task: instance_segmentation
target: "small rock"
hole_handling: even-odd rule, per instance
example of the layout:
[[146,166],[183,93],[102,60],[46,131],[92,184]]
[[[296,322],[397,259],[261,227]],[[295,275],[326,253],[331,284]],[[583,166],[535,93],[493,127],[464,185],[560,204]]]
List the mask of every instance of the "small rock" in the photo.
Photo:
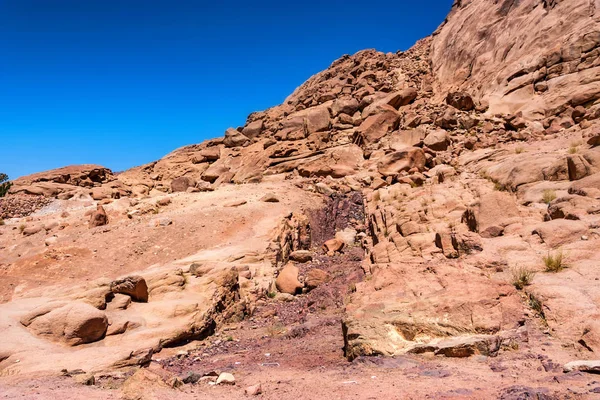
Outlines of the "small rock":
[[239,276],[244,278],[247,279],[251,279],[252,277],[252,272],[249,270],[239,271]]
[[310,251],[306,250],[296,250],[289,255],[289,259],[293,261],[301,263],[305,263],[311,261],[312,259],[312,254]]
[[219,376],[216,382],[216,384],[220,384],[235,385],[235,379],[233,375],[230,373],[224,372],[219,375]]
[[171,204],[171,199],[169,197],[165,197],[158,200],[157,200],[156,204],[159,206],[166,206],[170,204]]
[[56,243],[58,239],[58,237],[56,236],[52,236],[50,237],[45,239],[45,246],[50,246]]
[[167,217],[163,217],[165,218],[161,218],[154,220],[154,225],[155,227],[164,226],[168,226],[172,224],[173,223],[171,219]]
[[323,244],[323,250],[325,250],[328,254],[338,252],[342,250],[345,244],[343,240],[339,239],[335,238],[337,239],[331,239],[327,241]]
[[43,227],[41,226],[33,226],[29,227],[25,227],[27,228],[23,229],[22,234],[25,236],[30,236],[42,231]]
[[321,182],[315,185],[315,188],[317,192],[327,196],[331,195],[335,193],[330,187],[325,184]]
[[92,386],[95,385],[95,379],[94,375],[90,374],[83,374],[79,375],[76,375],[74,378],[77,383],[88,386]]
[[233,201],[223,204],[223,207],[237,207],[245,204],[248,202],[245,200],[237,200]]
[[125,278],[124,278],[113,281],[110,286],[111,291],[116,294],[118,293],[128,295],[134,300],[142,302],[148,302],[148,288],[146,282],[144,278],[140,276],[130,276]]
[[106,225],[108,224],[108,217],[104,209],[101,205],[98,205],[96,211],[92,213],[90,218],[89,225],[90,228]]
[[267,193],[267,194],[263,196],[260,200],[260,201],[265,202],[279,202],[279,199],[272,193]]
[[183,383],[188,384],[193,384],[198,382],[202,376],[202,375],[199,374],[191,371],[183,378]]
[[566,363],[563,368],[564,372],[580,371],[584,372],[593,373],[600,373],[600,360],[579,360]]
[[110,310],[123,310],[128,308],[131,303],[131,297],[127,295],[118,293],[116,294],[115,294],[113,299],[107,304],[107,309]]
[[258,395],[262,393],[262,389],[260,384],[256,384],[258,385],[253,385],[246,388],[245,390],[245,394],[251,396],[253,396]]

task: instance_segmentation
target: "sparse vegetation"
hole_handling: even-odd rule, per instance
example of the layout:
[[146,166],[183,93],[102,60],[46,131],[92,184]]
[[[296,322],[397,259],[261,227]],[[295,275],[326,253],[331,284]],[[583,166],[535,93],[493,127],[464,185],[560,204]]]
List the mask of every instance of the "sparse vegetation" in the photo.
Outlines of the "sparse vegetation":
[[529,294],[529,304],[531,308],[535,311],[542,320],[545,326],[546,325],[547,325],[546,317],[543,308],[543,302],[532,294]]
[[524,148],[520,146],[516,148],[515,151],[516,154],[520,154],[524,152]]
[[528,269],[524,267],[515,267],[512,271],[512,284],[516,289],[521,290],[526,286],[530,285],[532,280],[535,275],[535,272]]
[[494,189],[498,191],[509,191],[508,187],[505,185],[498,182],[494,182]]
[[550,251],[545,257],[544,255],[543,259],[545,266],[547,272],[558,272],[562,270],[566,267],[564,263],[564,255],[561,249],[554,254],[550,254]]
[[550,189],[547,189],[543,191],[542,196],[542,201],[547,204],[551,203],[551,202],[557,198],[556,192],[555,191]]
[[12,182],[9,181],[9,176],[3,173],[0,173],[0,197],[4,197],[8,192],[11,186],[12,186]]
[[275,337],[285,332],[285,328],[284,325],[279,322],[278,322],[271,325],[267,326],[266,331],[267,329],[267,335],[270,337]]
[[24,224],[20,224],[18,227],[19,233],[23,233],[24,229],[25,231],[26,225]]
[[275,292],[269,292],[268,291],[267,296],[272,299],[276,297],[277,293]]
[[578,152],[578,146],[572,145],[571,145],[568,151],[570,155],[571,154],[574,154]]

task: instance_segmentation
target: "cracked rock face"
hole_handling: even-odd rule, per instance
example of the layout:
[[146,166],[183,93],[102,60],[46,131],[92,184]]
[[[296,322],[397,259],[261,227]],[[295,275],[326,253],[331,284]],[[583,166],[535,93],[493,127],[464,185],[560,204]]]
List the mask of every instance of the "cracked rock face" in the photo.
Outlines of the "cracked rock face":
[[457,88],[488,104],[492,113],[514,113],[521,111],[528,117],[543,119],[561,109],[592,103],[600,97],[600,5],[597,1],[579,0],[551,2],[536,0],[490,2],[483,0],[455,2],[447,19],[436,32],[432,43],[431,58],[437,89],[441,92],[443,88]]

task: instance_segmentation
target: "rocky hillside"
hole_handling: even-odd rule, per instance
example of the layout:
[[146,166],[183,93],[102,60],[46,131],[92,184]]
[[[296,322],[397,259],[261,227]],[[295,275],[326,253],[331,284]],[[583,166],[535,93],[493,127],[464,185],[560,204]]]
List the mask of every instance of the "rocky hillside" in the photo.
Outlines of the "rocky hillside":
[[[372,49],[342,57],[296,89],[281,105],[249,115],[245,126],[228,128],[223,137],[177,149],[160,160],[117,174],[99,166],[74,166],[17,179],[0,208],[6,224],[0,227],[1,328],[8,339],[0,348],[0,371],[4,376],[51,370],[59,360],[65,368],[101,375],[119,381],[127,398],[133,398],[148,381],[163,391],[175,386],[189,395],[218,372],[233,372],[273,390],[291,377],[310,375],[316,395],[325,396],[347,384],[348,365],[373,379],[357,389],[363,397],[383,387],[382,397],[397,396],[390,382],[408,382],[405,394],[419,398],[587,398],[600,390],[591,375],[600,368],[600,271],[600,86],[600,5],[597,1],[457,0],[445,22],[431,35],[404,52],[383,54]],[[306,387],[297,379],[283,394],[297,397]],[[151,366],[134,374],[115,375],[114,369]],[[311,375],[314,368],[327,365],[332,376]],[[242,396],[242,392],[221,390],[214,396]],[[430,377],[447,378],[444,385],[431,385]],[[378,375],[386,376],[388,383],[377,385]],[[186,349],[169,353],[170,346]]]

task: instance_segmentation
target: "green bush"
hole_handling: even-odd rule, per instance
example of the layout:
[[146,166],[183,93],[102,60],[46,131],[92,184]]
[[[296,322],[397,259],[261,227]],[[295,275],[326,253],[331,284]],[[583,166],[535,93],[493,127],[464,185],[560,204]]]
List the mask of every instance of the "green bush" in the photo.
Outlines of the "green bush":
[[11,186],[12,186],[12,182],[9,181],[9,177],[5,174],[4,173],[0,173],[0,197],[4,197],[8,192]]

